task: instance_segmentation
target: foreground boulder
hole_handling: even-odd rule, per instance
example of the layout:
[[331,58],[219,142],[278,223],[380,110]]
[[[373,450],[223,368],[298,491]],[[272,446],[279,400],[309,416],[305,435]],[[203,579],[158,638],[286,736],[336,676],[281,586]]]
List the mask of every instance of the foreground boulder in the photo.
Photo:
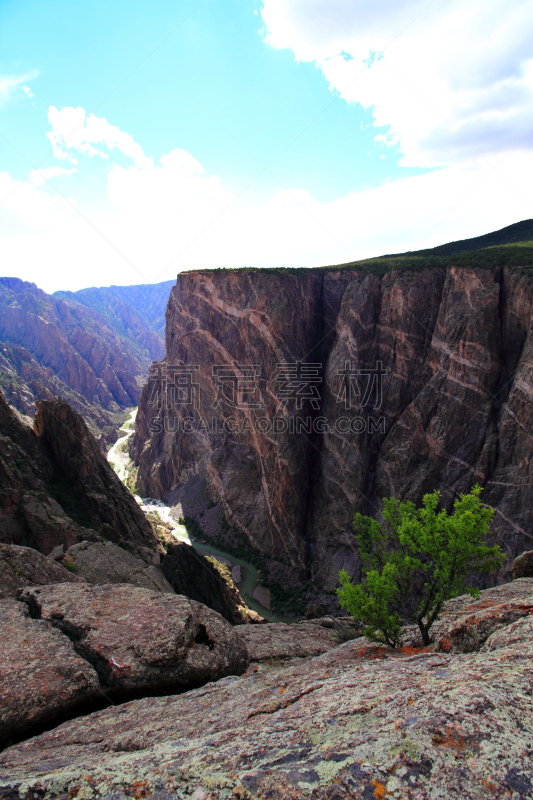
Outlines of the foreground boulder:
[[31,548],[14,545],[0,544],[0,599],[8,597],[15,597],[20,588],[30,585],[43,585],[57,583],[81,583],[83,579],[48,557]]
[[431,633],[435,643],[435,649],[445,652],[472,652],[480,650],[491,635],[501,628],[507,629],[513,623],[533,613],[533,578],[524,578],[483,591],[478,601],[467,595],[452,599],[445,604],[441,618],[432,628]]
[[237,626],[236,631],[246,645],[251,661],[258,661],[294,658],[301,658],[318,655],[338,646],[340,642],[338,633],[334,630],[325,628],[313,623],[301,623],[296,625],[283,623],[269,623],[265,624]]
[[[173,589],[165,578],[160,569],[153,565],[148,565],[122,548],[110,542],[90,542],[84,541],[69,548],[65,553],[62,559],[62,563],[75,570],[76,575],[80,576],[90,583],[97,584],[125,583],[161,592],[173,593]],[[53,581],[42,581],[49,583]]]
[[514,560],[513,567],[513,580],[526,577],[533,577],[533,551],[530,550],[523,553]]
[[244,673],[249,661],[245,645],[226,621],[215,612],[183,596],[157,592],[129,585],[113,585],[91,586],[80,584],[59,584],[40,588],[29,587],[18,596],[28,607],[33,617],[45,620],[69,637],[77,653],[94,666],[98,674],[101,686],[119,698],[135,695],[163,693],[181,691],[226,676]]
[[80,709],[90,701],[95,701],[100,697],[98,677],[93,667],[77,654],[69,641],[62,633],[46,623],[29,617],[27,609],[23,604],[7,599],[0,602],[0,744],[34,730],[38,726]]

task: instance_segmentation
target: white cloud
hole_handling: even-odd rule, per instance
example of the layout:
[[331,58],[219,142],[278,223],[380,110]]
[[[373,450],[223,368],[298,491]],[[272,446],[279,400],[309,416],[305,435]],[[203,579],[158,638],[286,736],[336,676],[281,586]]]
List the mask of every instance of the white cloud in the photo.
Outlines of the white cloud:
[[521,149],[531,149],[533,137],[521,142],[530,130],[533,116],[533,13],[529,0],[449,0],[445,3],[429,3],[425,0],[380,0],[370,3],[359,0],[264,0],[262,15],[268,30],[267,40],[274,48],[291,48],[299,61],[314,61],[320,66],[332,89],[341,92],[344,99],[371,108],[376,125],[391,125],[391,141],[400,141],[405,165],[430,166],[455,164],[482,155],[502,153],[517,145]]
[[32,98],[33,94],[30,88],[24,84],[38,76],[38,70],[32,70],[24,74],[16,75],[0,75],[0,103],[4,102],[17,92],[19,90],[23,91],[28,97]]
[[60,111],[52,105],[49,110],[48,117],[53,129],[46,134],[54,149],[54,156],[60,160],[69,160],[73,163],[77,163],[76,158],[66,151],[73,150],[90,157],[99,156],[107,159],[110,151],[117,150],[137,163],[141,163],[145,159],[142,149],[129,134],[123,132],[116,126],[109,124],[105,118],[98,117],[91,113],[87,117],[83,108],[65,107]]
[[[80,108],[72,118],[70,109],[51,118],[66,121],[63,143],[77,121],[80,133],[71,147],[81,157],[78,170],[52,166],[34,173],[31,182],[21,183],[0,172],[0,235],[3,273],[33,281],[47,291],[82,288],[93,285],[128,284],[169,279],[184,269],[221,266],[322,266],[387,253],[433,246],[444,242],[479,235],[533,215],[533,185],[529,178],[533,170],[533,153],[512,152],[495,171],[481,158],[349,195],[327,203],[319,203],[308,191],[297,188],[280,191],[268,203],[256,203],[253,186],[236,198],[190,154],[177,148],[154,162],[127,134],[95,117],[84,134],[85,114]],[[120,149],[123,163],[106,162],[107,178],[103,195],[86,203],[76,192],[76,176],[69,185],[70,197],[57,196],[43,178],[72,173],[85,173],[95,155],[86,145],[111,152]]]

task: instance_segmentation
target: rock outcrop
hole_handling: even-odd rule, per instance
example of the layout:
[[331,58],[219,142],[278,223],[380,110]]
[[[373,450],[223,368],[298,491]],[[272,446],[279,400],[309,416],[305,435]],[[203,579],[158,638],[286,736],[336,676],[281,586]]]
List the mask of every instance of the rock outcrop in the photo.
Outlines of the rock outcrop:
[[480,650],[493,634],[501,628],[507,628],[513,623],[533,613],[532,581],[528,577],[484,591],[480,599],[476,601],[468,595],[453,599],[445,604],[441,618],[431,629],[431,634],[436,643],[436,649],[446,652],[472,652]]
[[[99,684],[97,675],[92,666],[75,652],[69,640],[57,630],[41,621],[30,618],[25,605],[16,601],[2,599],[0,605],[0,744],[12,738],[18,738],[37,727],[83,707],[99,696]],[[63,584],[70,589],[72,584]]]
[[496,267],[469,266],[469,255],[454,267],[436,258],[428,268],[392,268],[380,275],[368,265],[320,270],[224,270],[181,273],[169,298],[166,335],[167,359],[155,365],[141,396],[132,452],[139,467],[139,493],[164,499],[194,480],[205,479],[211,500],[221,505],[229,525],[260,551],[296,567],[301,580],[310,576],[327,590],[334,590],[341,567],[358,579],[360,564],[350,524],[356,512],[378,515],[383,497],[392,496],[419,503],[424,493],[439,488],[446,506],[477,482],[485,488],[481,499],[496,508],[492,539],[503,547],[508,561],[497,579],[509,578],[513,559],[528,546],[533,528],[533,444],[529,433],[533,428],[533,277],[526,268]]
[[83,578],[73,573],[52,559],[31,548],[14,545],[0,544],[0,600],[9,597],[15,597],[20,589],[27,586],[46,585],[57,583],[76,583],[83,582]]
[[[61,559],[61,563],[74,570],[76,575],[88,582],[94,584],[128,584],[160,592],[174,593],[173,589],[164,576],[159,568],[154,565],[147,566],[145,562],[109,541],[93,542],[84,541],[67,549]],[[58,581],[43,581],[40,583],[54,583]]]
[[533,551],[529,550],[522,553],[514,560],[513,569],[513,580],[524,577],[533,577]]
[[[147,797],[210,800],[270,798],[274,800],[348,800],[382,800],[387,796],[416,800],[479,800],[490,797],[531,798],[533,791],[533,701],[531,693],[531,659],[533,655],[533,627],[528,616],[496,630],[479,652],[447,653],[409,648],[396,650],[368,644],[363,638],[350,641],[317,657],[293,661],[288,669],[251,671],[245,677],[230,677],[178,696],[141,699],[62,724],[58,728],[10,748],[0,756],[0,790],[5,798],[110,798]],[[533,599],[533,578],[517,581],[516,596],[508,586],[505,602],[524,602],[527,591]],[[480,602],[492,603],[495,596],[482,594]],[[465,608],[469,601],[463,597],[455,606]]]
[[35,430],[44,447],[51,455],[55,464],[65,479],[73,496],[78,497],[89,520],[105,537],[117,543],[122,543],[131,547],[146,560],[153,559],[153,550],[159,550],[158,542],[146,517],[130,493],[119,479],[98,446],[82,418],[65,403],[60,401],[39,403],[34,423]]
[[283,623],[270,623],[266,624],[238,626],[236,631],[246,645],[251,661],[258,662],[269,660],[303,658],[319,655],[338,646],[340,639],[334,629],[328,629],[312,623],[289,624]]
[[32,616],[46,621],[70,638],[77,653],[94,667],[99,677],[101,687],[116,697],[177,692],[224,676],[243,673],[249,661],[245,646],[229,624],[217,613],[183,596],[157,592],[130,585],[107,585],[99,586],[56,584],[45,587],[30,587],[19,593],[19,600],[27,605]]
[[62,401],[42,401],[35,422],[35,431],[25,425],[0,394],[0,542],[35,548],[46,555],[59,545],[71,546],[81,541],[97,541],[102,536],[128,548],[149,563],[157,563],[163,550],[138,504],[116,476],[81,417]]

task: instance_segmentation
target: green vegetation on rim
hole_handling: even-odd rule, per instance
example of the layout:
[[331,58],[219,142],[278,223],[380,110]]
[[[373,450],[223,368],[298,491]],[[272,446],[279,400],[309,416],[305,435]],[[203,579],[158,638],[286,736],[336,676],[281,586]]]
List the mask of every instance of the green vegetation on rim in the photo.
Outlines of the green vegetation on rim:
[[[524,220],[492,233],[427,249],[397,254],[391,254],[334,265],[309,268],[263,268],[245,267],[234,270],[240,272],[259,272],[265,274],[296,276],[309,272],[348,270],[359,270],[374,274],[382,274],[395,270],[411,270],[415,271],[452,266],[491,269],[502,266],[533,268],[533,220]],[[210,274],[217,269],[200,269],[191,272]]]
[[[452,266],[456,267],[489,269],[507,267],[533,268],[533,241],[499,245],[466,252],[440,256],[418,255],[412,253],[390,256],[383,256],[340,264],[320,267],[278,268],[257,268],[253,267],[233,268],[227,271],[260,273],[266,275],[298,276],[311,272],[330,272],[344,270],[362,271],[373,274],[384,274],[394,270],[405,271],[420,271],[426,269],[444,268]],[[209,274],[215,271],[225,271],[225,268],[190,270],[191,273]]]

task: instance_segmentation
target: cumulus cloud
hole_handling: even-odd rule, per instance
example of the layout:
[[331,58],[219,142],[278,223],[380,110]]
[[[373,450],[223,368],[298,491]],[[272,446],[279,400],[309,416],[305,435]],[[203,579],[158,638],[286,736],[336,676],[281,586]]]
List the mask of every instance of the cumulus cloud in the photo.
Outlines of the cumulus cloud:
[[372,111],[376,126],[391,126],[386,143],[400,142],[405,166],[441,166],[465,162],[474,157],[498,154],[517,146],[521,149],[531,149],[533,138],[528,138],[533,114],[533,17],[529,0],[449,0],[445,3],[429,3],[425,0],[383,0],[367,3],[362,0],[263,0],[262,16],[267,29],[267,41],[272,47],[292,49],[297,60],[317,62],[333,89],[349,102],[357,102]]

